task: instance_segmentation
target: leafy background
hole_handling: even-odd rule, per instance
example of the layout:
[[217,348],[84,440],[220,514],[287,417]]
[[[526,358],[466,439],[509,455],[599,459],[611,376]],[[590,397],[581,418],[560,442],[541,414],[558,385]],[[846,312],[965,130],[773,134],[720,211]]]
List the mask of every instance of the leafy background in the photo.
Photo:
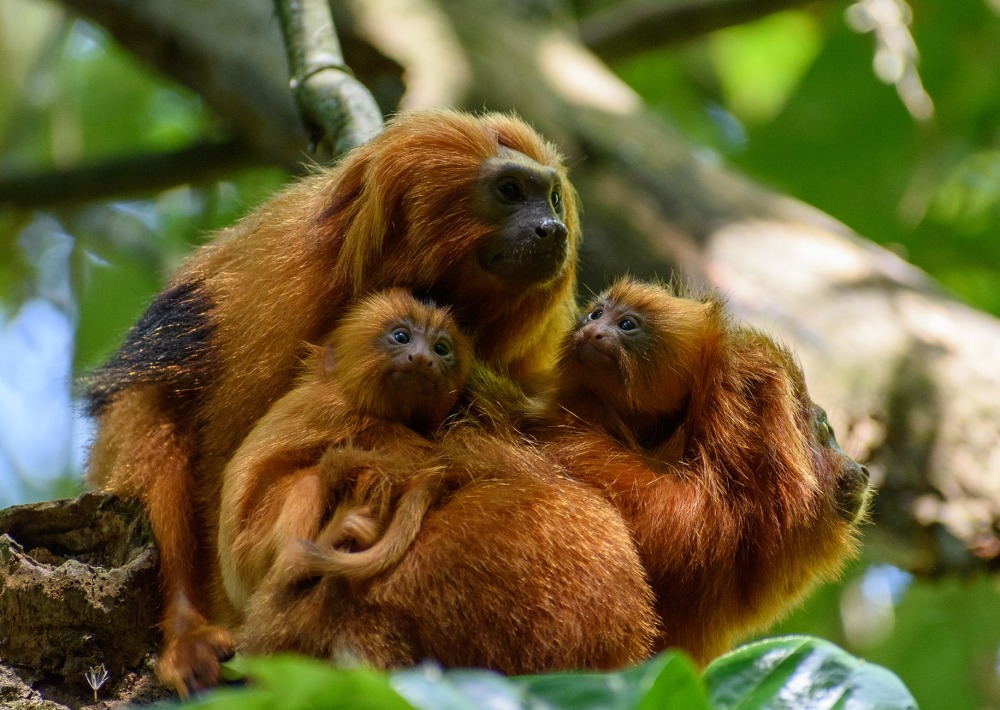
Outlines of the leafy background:
[[[920,266],[969,304],[1000,316],[1000,22],[999,0],[913,0],[909,5],[918,65],[878,52],[875,33],[858,31],[857,7],[841,2],[812,3],[612,65],[670,123],[704,146],[705,160],[723,161],[780,190],[809,202]],[[71,381],[108,354],[178,260],[213,229],[229,223],[289,178],[282,170],[264,167],[233,172],[223,180],[206,179],[147,198],[32,209],[0,203],[0,506],[77,492],[89,423],[75,412]],[[182,147],[225,132],[196,96],[150,73],[93,27],[40,0],[5,0],[0,6],[0,183],[49,169]],[[772,632],[815,633],[897,672],[925,708],[1000,707],[1000,595],[995,578],[914,580],[898,569],[877,563],[878,551],[869,549],[838,585],[827,585]],[[890,80],[915,69],[934,106],[932,118],[915,117]],[[578,0],[576,11],[588,13],[604,3]]]

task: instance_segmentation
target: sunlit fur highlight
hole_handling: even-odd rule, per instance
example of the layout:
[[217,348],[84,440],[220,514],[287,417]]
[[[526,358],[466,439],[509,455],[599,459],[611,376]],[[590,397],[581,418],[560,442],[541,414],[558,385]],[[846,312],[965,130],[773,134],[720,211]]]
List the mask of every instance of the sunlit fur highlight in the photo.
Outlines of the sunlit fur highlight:
[[[580,325],[563,342],[546,446],[574,476],[602,488],[620,510],[631,529],[651,581],[662,628],[660,647],[681,646],[702,665],[729,648],[735,640],[774,621],[820,580],[833,577],[856,550],[856,521],[864,502],[868,473],[842,452],[828,431],[822,428],[807,393],[801,369],[791,354],[764,334],[733,322],[717,298],[686,299],[663,287],[622,280],[594,301],[630,304],[653,331],[652,348],[638,353],[620,347],[619,392],[606,397],[603,385],[594,390],[590,373],[573,358],[573,342]],[[661,440],[640,444],[620,432],[630,427],[661,432]],[[658,416],[665,423],[659,428],[649,426]]]

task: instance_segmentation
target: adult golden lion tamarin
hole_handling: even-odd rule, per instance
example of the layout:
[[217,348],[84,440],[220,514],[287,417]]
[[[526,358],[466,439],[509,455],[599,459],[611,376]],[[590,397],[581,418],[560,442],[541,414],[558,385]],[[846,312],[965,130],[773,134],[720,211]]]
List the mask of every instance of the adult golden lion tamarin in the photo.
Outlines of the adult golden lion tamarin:
[[[457,402],[472,362],[472,345],[456,327],[447,310],[417,300],[404,289],[393,289],[366,297],[347,311],[323,346],[317,348],[295,387],[274,404],[253,428],[224,470],[218,548],[225,590],[233,607],[241,612],[250,593],[270,569],[278,553],[310,555],[308,569],[354,577],[371,576],[400,558],[415,536],[424,512],[441,494],[446,484],[442,470],[429,462],[434,451],[431,437]],[[332,548],[354,544],[373,548],[353,553]],[[299,549],[299,544],[318,539],[325,546]],[[383,540],[374,541],[391,517],[393,523]],[[320,527],[332,517],[322,535]]]
[[665,288],[623,279],[598,296],[562,343],[545,447],[575,477],[598,486],[620,510],[630,528],[651,581],[662,630],[659,646],[680,646],[703,664],[727,649],[734,640],[773,621],[820,579],[834,575],[855,549],[855,523],[864,506],[869,474],[839,448],[823,411],[809,399],[800,367],[790,353],[760,332],[732,323],[718,299],[681,299]]
[[558,338],[573,317],[577,245],[580,237],[574,192],[556,151],[520,120],[493,114],[478,118],[455,112],[429,112],[399,116],[378,136],[350,153],[335,167],[308,177],[277,194],[234,226],[222,231],[183,265],[129,333],[121,349],[88,379],[89,411],[98,418],[98,430],[90,460],[90,481],[100,488],[141,500],[149,513],[160,555],[165,645],[157,667],[160,679],[185,693],[217,682],[220,659],[233,653],[232,637],[221,625],[229,614],[215,562],[221,471],[256,420],[292,386],[303,342],[316,342],[332,329],[350,304],[366,294],[398,285],[451,307],[459,326],[472,337],[477,357],[518,379],[551,365]]

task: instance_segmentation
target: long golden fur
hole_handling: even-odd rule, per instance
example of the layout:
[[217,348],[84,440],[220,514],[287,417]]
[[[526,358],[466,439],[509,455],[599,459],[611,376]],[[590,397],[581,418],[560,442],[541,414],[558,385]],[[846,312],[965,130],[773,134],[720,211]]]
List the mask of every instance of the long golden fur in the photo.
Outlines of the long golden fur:
[[563,476],[555,462],[532,447],[458,424],[439,440],[436,462],[455,473],[464,471],[467,481],[440,506],[427,511],[418,536],[398,565],[360,584],[332,574],[295,583],[278,568],[263,581],[249,601],[240,646],[247,654],[292,651],[338,661],[355,660],[377,668],[399,668],[431,659],[447,667],[484,667],[511,674],[587,668],[610,669],[642,661],[650,655],[657,630],[649,585],[625,522],[598,490]]

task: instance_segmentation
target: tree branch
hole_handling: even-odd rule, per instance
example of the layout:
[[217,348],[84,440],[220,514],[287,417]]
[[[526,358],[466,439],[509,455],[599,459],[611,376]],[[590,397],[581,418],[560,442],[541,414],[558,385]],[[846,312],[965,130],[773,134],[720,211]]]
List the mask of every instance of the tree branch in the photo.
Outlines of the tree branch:
[[747,22],[786,9],[805,4],[811,0],[681,0],[668,4],[647,0],[637,0],[631,4],[617,5],[581,22],[579,29],[581,39],[590,49],[606,60],[619,60],[668,45],[682,42],[718,29]]
[[286,47],[292,90],[315,146],[324,135],[332,142],[334,155],[338,155],[364,142],[383,127],[381,112],[370,92],[354,76],[344,62],[329,6],[325,0],[275,0]]
[[238,139],[220,143],[201,143],[173,152],[158,154],[133,156],[101,163],[48,172],[0,177],[0,205],[9,204],[19,208],[53,207],[57,205],[80,203],[94,200],[117,199],[155,193],[180,184],[195,182],[207,182],[224,178],[236,170],[262,164],[262,158]]

